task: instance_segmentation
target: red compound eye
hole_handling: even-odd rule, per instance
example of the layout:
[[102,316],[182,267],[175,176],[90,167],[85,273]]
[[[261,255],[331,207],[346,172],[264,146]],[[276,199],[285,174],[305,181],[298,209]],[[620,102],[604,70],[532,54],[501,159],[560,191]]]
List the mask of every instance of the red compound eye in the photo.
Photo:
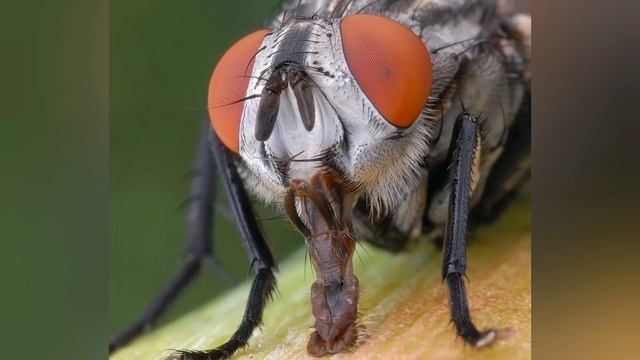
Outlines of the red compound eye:
[[346,16],[341,22],[341,32],[344,52],[347,64],[362,90],[380,113],[394,126],[404,128],[411,126],[417,119],[425,106],[430,92],[432,80],[432,66],[429,52],[419,37],[405,25],[381,16],[365,14]]
[[223,56],[217,65],[210,80],[208,96],[208,108],[212,126],[219,138],[226,147],[235,153],[239,153],[239,137],[240,125],[244,104],[242,100],[246,95],[254,63],[254,58],[269,30],[260,30],[246,36],[233,45]]

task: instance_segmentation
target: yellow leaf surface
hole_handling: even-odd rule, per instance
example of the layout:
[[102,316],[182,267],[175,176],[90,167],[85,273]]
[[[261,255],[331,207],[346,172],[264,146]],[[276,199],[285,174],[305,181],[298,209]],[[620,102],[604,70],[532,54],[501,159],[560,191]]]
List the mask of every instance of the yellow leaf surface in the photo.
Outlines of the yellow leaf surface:
[[[510,328],[509,335],[488,349],[474,349],[456,338],[454,327],[450,322],[447,288],[441,281],[441,250],[430,244],[420,244],[401,254],[392,254],[367,246],[358,246],[354,261],[355,270],[360,282],[360,323],[366,328],[361,333],[362,343],[353,353],[334,355],[333,359],[527,359],[531,357],[531,250],[530,201],[521,200],[509,209],[494,223],[476,230],[468,252],[468,290],[472,315],[480,330],[487,327]],[[313,326],[310,303],[310,287],[315,277],[301,249],[282,264],[277,275],[279,291],[265,311],[263,328],[255,332],[249,347],[238,352],[232,359],[315,359],[306,354],[306,345]],[[242,316],[251,282],[246,283],[170,324],[147,334],[112,356],[112,360],[147,359],[161,359],[170,353],[169,349],[208,349],[221,344],[234,332]]]

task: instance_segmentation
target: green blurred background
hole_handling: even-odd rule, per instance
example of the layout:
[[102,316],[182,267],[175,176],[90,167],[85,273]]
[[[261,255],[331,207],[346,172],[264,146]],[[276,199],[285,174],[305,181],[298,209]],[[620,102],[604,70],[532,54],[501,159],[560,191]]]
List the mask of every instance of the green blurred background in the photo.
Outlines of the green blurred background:
[[[231,10],[219,1],[144,2],[67,0],[53,2],[27,1],[7,2],[0,13],[0,71],[4,86],[0,88],[0,150],[2,203],[0,277],[3,305],[3,357],[13,359],[106,359],[108,332],[137,314],[177,266],[184,233],[181,211],[174,211],[188,189],[181,176],[188,170],[192,148],[186,141],[193,138],[199,113],[189,106],[202,106],[209,72],[225,47],[269,18],[274,9],[263,0],[235,2]],[[637,13],[629,2],[565,1],[553,2],[534,1],[534,145],[533,204],[534,358],[632,358],[637,351],[640,294],[639,279],[638,207],[640,172],[638,165],[637,109],[639,47],[628,46],[637,42]],[[111,61],[111,190],[107,186],[107,61]],[[158,200],[133,187],[137,183],[179,195]],[[219,283],[203,277],[206,293],[195,298],[195,287],[186,295],[194,304],[205,300]],[[109,262],[109,323],[107,319],[107,221],[112,222]],[[171,123],[175,132],[150,146],[151,134],[166,133]],[[153,157],[162,158],[166,178],[153,178],[159,172]],[[299,244],[299,238],[270,237],[274,240]],[[237,245],[237,233],[229,231],[227,244]],[[111,192],[111,219],[107,218],[107,192]],[[240,277],[247,276],[243,258],[239,258]],[[163,118],[151,127],[152,113]],[[173,51],[178,43],[184,56]]]
[[[269,24],[280,8],[280,0],[258,1],[252,0],[234,1],[191,0],[187,1],[119,1],[110,3],[110,117],[109,128],[110,182],[109,319],[109,333],[113,335],[134,320],[175,273],[181,263],[186,235],[185,222],[186,208],[181,208],[189,193],[189,179],[202,115],[206,108],[206,98],[209,79],[215,65],[226,49],[244,35]],[[230,219],[216,214],[215,251],[238,281],[253,277],[238,234]],[[210,272],[204,271],[161,321],[165,323],[214,297],[234,285],[213,276]],[[273,215],[262,208],[261,213],[277,258],[281,260],[289,253],[303,244],[302,238],[292,231],[288,223],[279,219],[268,219]],[[217,202],[227,207],[226,198],[221,190]]]

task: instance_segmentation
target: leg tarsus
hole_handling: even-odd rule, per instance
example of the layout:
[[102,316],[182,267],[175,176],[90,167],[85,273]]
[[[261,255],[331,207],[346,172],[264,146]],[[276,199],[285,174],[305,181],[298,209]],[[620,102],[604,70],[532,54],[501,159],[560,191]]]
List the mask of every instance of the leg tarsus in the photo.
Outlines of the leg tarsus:
[[452,321],[455,325],[457,334],[468,343],[476,347],[483,347],[491,345],[497,338],[497,330],[491,329],[480,332],[473,323],[470,314],[465,286],[463,277],[458,273],[448,274],[446,279],[449,289]]
[[263,311],[267,303],[276,289],[276,279],[271,269],[265,268],[259,270],[257,275],[254,280],[246,307],[242,322],[236,331],[227,342],[216,348],[211,350],[198,351],[190,350],[179,350],[170,355],[166,360],[212,360],[225,359],[231,356],[239,349],[247,346],[253,332],[262,322]]

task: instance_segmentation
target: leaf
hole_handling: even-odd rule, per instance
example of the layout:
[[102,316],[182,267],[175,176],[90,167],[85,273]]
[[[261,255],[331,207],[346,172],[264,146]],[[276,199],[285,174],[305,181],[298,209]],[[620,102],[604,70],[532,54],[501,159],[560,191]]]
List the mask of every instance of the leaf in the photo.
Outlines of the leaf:
[[[487,327],[510,328],[509,335],[490,348],[476,349],[466,345],[457,337],[449,318],[447,290],[441,280],[441,250],[430,244],[419,244],[402,254],[392,254],[367,246],[358,246],[354,262],[355,270],[360,282],[360,322],[366,329],[361,332],[362,344],[352,353],[335,355],[330,359],[457,359],[470,357],[480,359],[519,359],[531,357],[531,251],[530,200],[521,200],[505,212],[498,221],[477,231],[468,252],[468,290],[473,318],[481,330]],[[305,270],[304,250],[300,250],[282,264],[279,275],[279,292],[266,310],[262,329],[255,332],[249,347],[238,352],[233,359],[290,359],[311,358],[306,352],[306,345],[313,326],[309,296],[309,290],[315,276],[309,264]],[[165,327],[149,333],[112,356],[112,360],[139,359],[160,359],[170,353],[169,349],[207,349],[222,344],[234,331],[242,316],[250,283],[246,283]]]

